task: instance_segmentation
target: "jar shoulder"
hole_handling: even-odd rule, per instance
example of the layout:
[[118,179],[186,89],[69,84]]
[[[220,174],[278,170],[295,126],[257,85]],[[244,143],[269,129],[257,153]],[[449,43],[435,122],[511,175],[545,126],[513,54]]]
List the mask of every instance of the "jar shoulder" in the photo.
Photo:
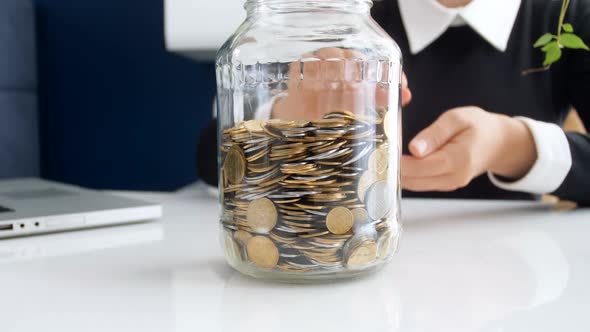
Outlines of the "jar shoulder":
[[366,60],[388,60],[395,63],[401,63],[401,51],[395,42],[371,17],[361,19],[351,20],[345,20],[339,23],[335,22],[325,22],[324,24],[310,25],[308,17],[306,22],[298,25],[296,21],[289,24],[262,20],[247,19],[226,42],[219,51],[217,58],[217,63],[241,63],[246,64],[296,61],[303,58],[311,57],[318,49],[331,48],[350,49],[357,55]]

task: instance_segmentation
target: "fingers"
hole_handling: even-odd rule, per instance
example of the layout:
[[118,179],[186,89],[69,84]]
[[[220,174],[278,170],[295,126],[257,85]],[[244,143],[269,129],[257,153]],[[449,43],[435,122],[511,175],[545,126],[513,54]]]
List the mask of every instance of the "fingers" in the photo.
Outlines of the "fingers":
[[472,177],[461,151],[465,149],[461,146],[457,145],[455,146],[450,146],[441,151],[437,151],[430,155],[422,159],[411,156],[402,156],[401,165],[401,184],[404,189],[414,191],[452,191],[465,186],[469,183]]
[[417,192],[432,191],[447,192],[456,190],[464,186],[456,184],[459,183],[454,177],[449,175],[445,176],[442,176],[427,177],[413,178],[402,178],[401,184],[403,189]]
[[470,125],[469,117],[464,114],[471,111],[464,108],[457,108],[443,113],[436,121],[413,138],[409,144],[409,151],[415,156],[421,158],[439,149],[455,136],[471,126]]
[[405,73],[403,73],[402,76],[402,84],[401,93],[402,107],[407,105],[411,102],[412,96],[411,90],[409,89],[407,77]]
[[453,169],[451,160],[446,152],[438,151],[422,159],[411,156],[404,155],[401,159],[401,177],[433,177],[450,173]]
[[474,173],[469,164],[468,156],[465,152],[468,146],[459,144],[454,144],[421,159],[411,156],[403,156],[401,168],[401,183],[403,188],[412,191],[452,191],[466,186],[476,174]]
[[409,89],[407,77],[405,73],[402,73],[402,78],[401,97],[401,101],[402,107],[404,107],[410,103],[412,99],[412,94],[410,89]]

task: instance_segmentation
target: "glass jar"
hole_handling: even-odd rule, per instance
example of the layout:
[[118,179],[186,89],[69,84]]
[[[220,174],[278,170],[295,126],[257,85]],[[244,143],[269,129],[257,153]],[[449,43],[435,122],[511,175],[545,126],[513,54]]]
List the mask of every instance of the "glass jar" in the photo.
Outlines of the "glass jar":
[[400,125],[401,53],[397,45],[370,16],[371,0],[247,0],[247,18],[218,52],[216,63],[218,91],[220,220],[222,241],[229,264],[242,273],[256,277],[283,281],[302,282],[358,276],[375,270],[389,260],[396,250],[401,231],[400,216],[400,184],[401,129]]

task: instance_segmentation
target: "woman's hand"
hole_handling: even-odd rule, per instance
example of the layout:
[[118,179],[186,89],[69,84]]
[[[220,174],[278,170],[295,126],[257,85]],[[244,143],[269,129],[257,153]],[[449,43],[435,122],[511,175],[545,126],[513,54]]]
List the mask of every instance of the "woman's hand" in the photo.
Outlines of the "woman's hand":
[[[284,98],[277,100],[273,107],[272,118],[289,119],[305,119],[312,120],[321,118],[324,114],[336,110],[346,110],[356,113],[364,113],[368,107],[374,108],[387,107],[389,102],[389,87],[378,83],[361,80],[364,62],[367,57],[360,52],[348,49],[334,48],[323,48],[312,54],[306,54],[302,56],[302,60],[294,62],[290,65],[287,94]],[[402,87],[402,105],[409,103],[411,99],[411,93],[408,87],[407,80],[403,74]],[[305,79],[299,79],[302,73]]]
[[472,179],[487,171],[502,176],[517,179],[525,175],[535,162],[537,157],[534,139],[525,124],[518,120],[503,115],[487,112],[478,107],[471,106],[452,109],[444,113],[430,126],[419,133],[409,144],[411,156],[403,155],[401,169],[402,176],[401,183],[403,188],[412,191],[451,191],[467,186]]

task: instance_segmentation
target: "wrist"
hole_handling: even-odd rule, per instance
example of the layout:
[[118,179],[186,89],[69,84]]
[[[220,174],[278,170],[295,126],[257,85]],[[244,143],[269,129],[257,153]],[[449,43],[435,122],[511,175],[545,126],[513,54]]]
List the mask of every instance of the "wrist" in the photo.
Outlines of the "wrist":
[[527,125],[522,121],[507,116],[501,115],[499,119],[501,128],[501,137],[500,144],[497,155],[489,170],[493,174],[512,179],[518,179],[526,175],[530,170],[534,164],[537,158],[537,152],[534,138]]

